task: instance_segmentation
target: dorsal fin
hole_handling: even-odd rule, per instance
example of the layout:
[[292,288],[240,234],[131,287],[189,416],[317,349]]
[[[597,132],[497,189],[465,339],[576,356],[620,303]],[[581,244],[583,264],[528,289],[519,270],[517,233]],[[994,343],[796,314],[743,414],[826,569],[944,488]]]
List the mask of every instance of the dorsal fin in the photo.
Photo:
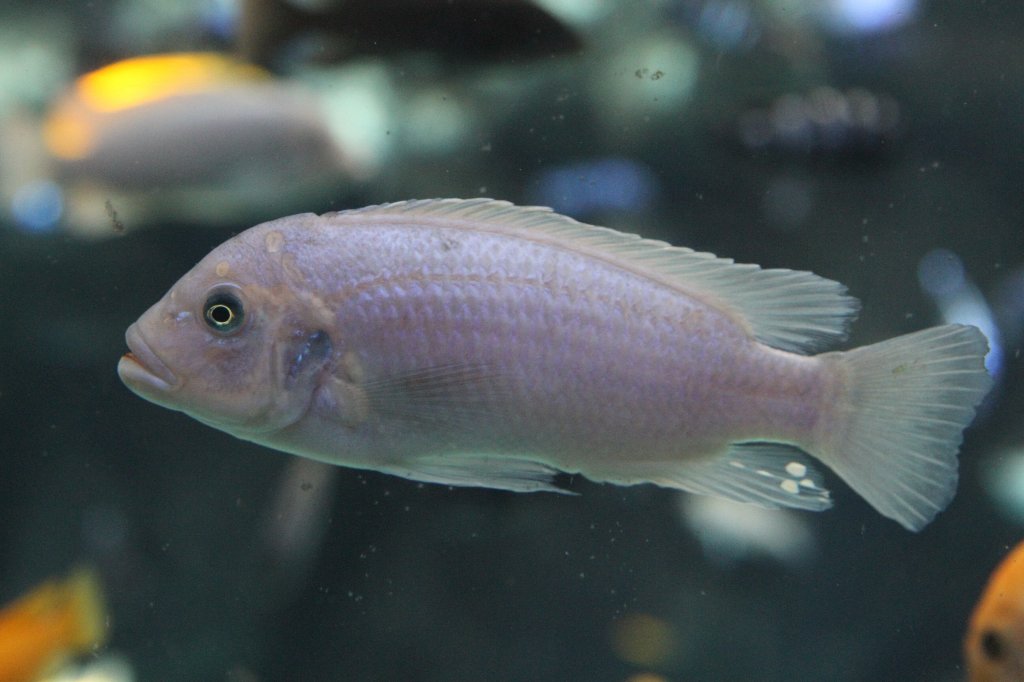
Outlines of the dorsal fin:
[[784,269],[764,269],[752,264],[737,264],[732,260],[610,229],[585,224],[542,207],[520,207],[505,201],[479,198],[412,200],[326,214],[324,218],[340,218],[352,216],[382,218],[386,216],[442,221],[447,224],[462,223],[467,227],[546,241],[593,256],[651,278],[689,295],[699,298],[730,312],[761,342],[776,348],[800,352],[810,352],[844,339],[849,325],[859,308],[858,300],[848,295],[843,285],[807,272]]

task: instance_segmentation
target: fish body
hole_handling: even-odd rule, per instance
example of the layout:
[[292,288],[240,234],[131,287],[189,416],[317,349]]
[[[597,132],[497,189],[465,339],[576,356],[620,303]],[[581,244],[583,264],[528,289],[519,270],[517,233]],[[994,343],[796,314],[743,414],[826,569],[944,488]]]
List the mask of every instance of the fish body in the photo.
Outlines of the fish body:
[[432,200],[405,202],[317,216],[305,213],[256,226],[215,249],[130,328],[119,372],[128,387],[145,397],[245,439],[306,457],[433,482],[526,491],[559,489],[550,482],[556,472],[579,473],[593,480],[626,485],[650,483],[771,506],[823,509],[830,504],[820,476],[798,448],[827,463],[883,513],[916,530],[929,521],[953,497],[960,434],[990,383],[983,369],[984,337],[972,327],[946,326],[846,353],[802,354],[841,339],[858,306],[841,285],[808,273],[760,268],[581,223],[549,211],[488,200]]
[[90,652],[102,644],[106,636],[106,617],[99,586],[95,575],[88,571],[79,571],[63,581],[48,581],[0,610],[0,682],[31,682],[54,670],[69,657]]
[[964,645],[969,682],[1012,682],[1024,679],[1024,543],[1020,543],[1012,550],[994,571],[970,619]]

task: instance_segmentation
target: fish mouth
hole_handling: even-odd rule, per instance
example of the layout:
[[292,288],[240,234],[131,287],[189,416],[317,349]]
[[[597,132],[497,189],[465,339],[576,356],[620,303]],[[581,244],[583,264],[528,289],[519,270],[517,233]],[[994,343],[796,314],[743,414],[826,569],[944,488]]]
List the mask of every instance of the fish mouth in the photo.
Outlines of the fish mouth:
[[129,388],[145,397],[164,394],[174,391],[182,384],[174,374],[152,350],[138,329],[136,324],[132,324],[128,329],[125,336],[129,351],[123,355],[119,361],[117,370],[121,379]]

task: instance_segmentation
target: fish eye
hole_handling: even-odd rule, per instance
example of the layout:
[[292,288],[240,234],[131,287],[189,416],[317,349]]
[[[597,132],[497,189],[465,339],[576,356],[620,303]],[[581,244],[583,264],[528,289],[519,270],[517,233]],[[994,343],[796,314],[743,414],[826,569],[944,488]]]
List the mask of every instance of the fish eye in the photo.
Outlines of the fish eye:
[[241,324],[244,318],[244,309],[241,301],[234,293],[218,292],[210,295],[205,302],[203,310],[203,317],[208,327],[221,334],[226,334],[235,331]]
[[981,649],[988,659],[994,661],[998,661],[1003,658],[1005,651],[1005,645],[1002,637],[996,632],[992,630],[988,630],[982,634],[981,641]]

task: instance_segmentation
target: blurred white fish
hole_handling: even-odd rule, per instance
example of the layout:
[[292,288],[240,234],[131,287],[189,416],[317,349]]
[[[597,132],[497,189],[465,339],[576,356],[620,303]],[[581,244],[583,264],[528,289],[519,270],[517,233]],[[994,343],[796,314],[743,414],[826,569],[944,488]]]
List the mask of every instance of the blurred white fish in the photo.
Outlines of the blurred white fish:
[[501,201],[452,199],[403,202],[322,215],[303,214],[265,223],[239,234],[210,253],[127,331],[128,352],[117,365],[122,380],[137,394],[241,438],[307,457],[432,482],[525,491],[560,491],[551,481],[560,470],[620,485],[648,483],[769,506],[823,510],[832,504],[818,474],[798,447],[829,466],[883,514],[916,531],[943,509],[955,493],[960,435],[991,383],[982,363],[988,345],[975,327],[948,324],[849,351],[807,357],[804,353],[841,339],[858,306],[839,284],[805,272],[763,269],[578,222],[541,208],[521,208]]
[[813,557],[816,550],[815,536],[805,519],[788,510],[778,509],[765,512],[753,506],[717,497],[682,495],[678,501],[683,522],[700,542],[707,556],[721,564],[730,564],[763,556],[791,568],[799,568],[806,565]]
[[[61,221],[71,232],[84,236],[113,236],[107,202],[116,207],[123,225],[130,228],[158,215],[179,218],[235,215],[244,207],[252,212],[284,195],[301,196],[304,191],[360,176],[359,162],[345,154],[328,127],[316,96],[301,86],[276,80],[263,69],[213,53],[173,53],[130,58],[80,76],[46,113],[35,149],[23,140],[17,158],[5,160],[5,166],[16,164],[35,169],[18,177],[8,169],[5,192],[15,195],[20,188],[59,187],[64,193],[55,195],[49,204],[40,203],[35,212]],[[47,177],[40,177],[39,166],[46,168]]]

